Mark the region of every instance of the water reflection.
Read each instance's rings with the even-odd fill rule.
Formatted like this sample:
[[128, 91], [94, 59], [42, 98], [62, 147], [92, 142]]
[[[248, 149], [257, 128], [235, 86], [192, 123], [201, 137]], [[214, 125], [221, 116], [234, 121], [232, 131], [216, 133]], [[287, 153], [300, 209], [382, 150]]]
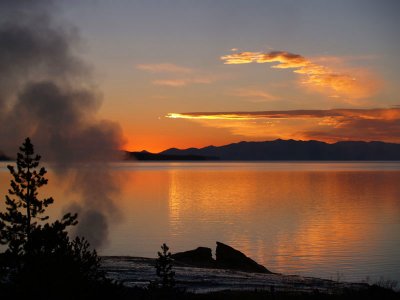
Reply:
[[[266, 163], [207, 163], [149, 164], [115, 164], [114, 173], [120, 179], [121, 197], [115, 201], [123, 213], [122, 222], [115, 222], [110, 229], [110, 242], [99, 253], [106, 255], [129, 255], [154, 257], [161, 243], [167, 242], [174, 251], [189, 250], [201, 245], [215, 249], [215, 241], [222, 241], [239, 249], [274, 271], [336, 278], [337, 274], [346, 280], [364, 279], [368, 276], [400, 280], [400, 259], [397, 254], [400, 244], [400, 164], [392, 163], [316, 163], [312, 164]], [[50, 181], [44, 193], [55, 196], [56, 203], [51, 209], [52, 216], [59, 216], [70, 201], [80, 201], [74, 195], [65, 191], [60, 183], [54, 182], [50, 171]], [[5, 169], [1, 167], [0, 184], [2, 195], [6, 192], [9, 180]]]
[[279, 272], [321, 275], [334, 278], [339, 272], [342, 278], [354, 279], [363, 279], [375, 272], [387, 277], [400, 276], [387, 269], [386, 265], [397, 264], [396, 255], [400, 245], [394, 226], [399, 230], [400, 190], [397, 184], [400, 178], [400, 172], [364, 171], [305, 171], [289, 172], [285, 170], [271, 173], [268, 169], [252, 169], [214, 170], [182, 169], [169, 171], [169, 222], [171, 231], [170, 242], [183, 250], [202, 245], [214, 247], [215, 240], [221, 240], [238, 248], [267, 266]]

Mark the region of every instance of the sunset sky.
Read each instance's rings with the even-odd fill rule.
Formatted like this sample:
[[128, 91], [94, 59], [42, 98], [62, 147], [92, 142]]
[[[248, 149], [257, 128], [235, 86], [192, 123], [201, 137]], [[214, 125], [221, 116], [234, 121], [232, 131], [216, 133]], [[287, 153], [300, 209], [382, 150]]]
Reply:
[[100, 111], [101, 117], [120, 122], [126, 140], [126, 149], [158, 152], [171, 147], [183, 148], [225, 144], [244, 140], [259, 141], [275, 139], [315, 139], [330, 142], [341, 140], [377, 140], [400, 142], [400, 59], [399, 16], [400, 0], [348, 0], [326, 1], [322, 0], [230, 1], [165, 1], [100, 1], [58, 1], [59, 18], [76, 27], [81, 37], [79, 53], [91, 66], [97, 88], [103, 95], [103, 104]]

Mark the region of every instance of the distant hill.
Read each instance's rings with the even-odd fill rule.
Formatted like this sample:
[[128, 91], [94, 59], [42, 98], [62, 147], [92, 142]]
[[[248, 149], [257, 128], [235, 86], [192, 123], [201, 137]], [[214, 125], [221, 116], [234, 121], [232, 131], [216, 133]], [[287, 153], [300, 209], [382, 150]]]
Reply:
[[[202, 148], [195, 148], [181, 149], [173, 148], [157, 153], [151, 153], [146, 151], [136, 152], [131, 152], [125, 151], [125, 160], [152, 161], [209, 161], [213, 160], [242, 161], [278, 161], [282, 160], [305, 161], [400, 161], [400, 144], [380, 142], [376, 141], [369, 142], [357, 141], [352, 141], [338, 142], [333, 144], [317, 141], [307, 141], [285, 140], [278, 139], [273, 141], [257, 142], [244, 142], [234, 143], [222, 146], [210, 146]], [[0, 152], [0, 161], [7, 161], [11, 159]]]
[[217, 147], [215, 146], [210, 146], [202, 148], [191, 148], [182, 150], [173, 148], [164, 151], [157, 154], [163, 156], [188, 157], [193, 156], [206, 158], [210, 157], [221, 160], [248, 161], [272, 161], [285, 160], [308, 161], [322, 160], [329, 161], [367, 161], [380, 160], [387, 161], [400, 160], [400, 144], [380, 142], [347, 141], [330, 144], [318, 141], [307, 141], [285, 140], [277, 139], [279, 140], [260, 142], [240, 142]]

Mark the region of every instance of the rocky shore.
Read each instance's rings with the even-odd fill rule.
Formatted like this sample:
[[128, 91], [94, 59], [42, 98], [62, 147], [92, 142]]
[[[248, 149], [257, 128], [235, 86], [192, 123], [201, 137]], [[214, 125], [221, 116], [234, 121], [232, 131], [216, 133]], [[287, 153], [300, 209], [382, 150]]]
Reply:
[[[325, 279], [292, 275], [286, 275], [274, 273], [237, 250], [225, 244], [217, 242], [216, 255], [214, 260], [211, 248], [200, 247], [196, 249], [173, 254], [176, 283], [178, 287], [194, 293], [204, 293], [228, 290], [257, 290], [316, 293], [335, 293], [343, 289], [360, 290], [368, 289], [369, 285], [365, 283], [359, 283], [339, 282]], [[128, 287], [145, 287], [156, 278], [154, 266], [156, 259], [132, 257], [102, 257], [102, 266], [108, 277], [119, 281]]]

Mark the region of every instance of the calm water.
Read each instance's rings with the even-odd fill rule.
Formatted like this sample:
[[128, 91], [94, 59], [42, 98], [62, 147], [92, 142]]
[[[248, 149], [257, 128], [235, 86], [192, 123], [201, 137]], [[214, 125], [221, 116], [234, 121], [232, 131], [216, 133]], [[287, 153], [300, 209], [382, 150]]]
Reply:
[[[313, 162], [289, 163], [123, 163], [113, 165], [112, 172], [119, 182], [120, 194], [115, 201], [121, 215], [111, 224], [109, 242], [99, 251], [103, 255], [123, 255], [155, 257], [161, 243], [166, 242], [173, 252], [188, 250], [200, 246], [207, 246], [215, 250], [215, 241], [220, 241], [233, 246], [273, 271], [289, 274], [297, 274], [344, 280], [366, 280], [368, 276], [372, 282], [382, 278], [400, 281], [400, 163], [373, 162], [363, 163], [317, 163]], [[66, 187], [62, 180], [56, 178], [50, 174], [50, 183], [44, 192], [55, 197], [56, 203], [49, 212], [57, 218], [71, 201], [79, 201], [79, 196], [65, 191]], [[0, 169], [0, 193], [5, 194], [9, 181], [9, 176], [3, 163]]]

